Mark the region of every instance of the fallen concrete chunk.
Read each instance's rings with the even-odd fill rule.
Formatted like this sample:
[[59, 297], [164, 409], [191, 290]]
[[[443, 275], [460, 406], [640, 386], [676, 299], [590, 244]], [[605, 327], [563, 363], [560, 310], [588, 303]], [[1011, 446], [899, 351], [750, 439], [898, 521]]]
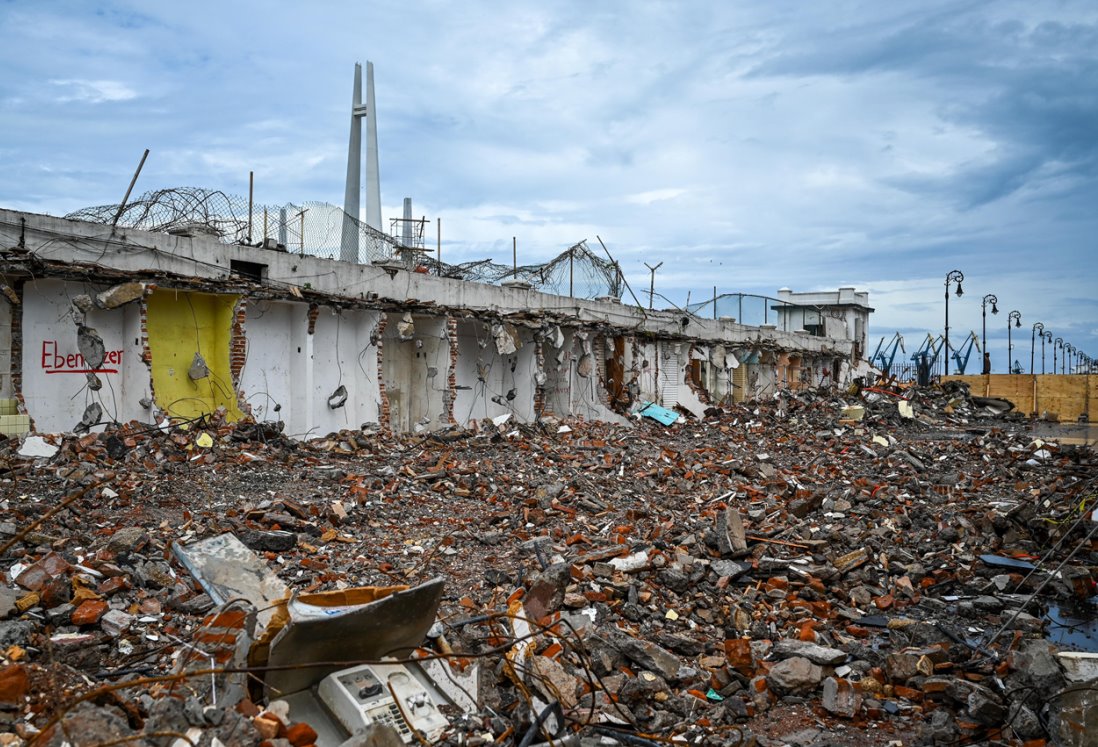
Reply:
[[867, 549], [863, 547], [839, 557], [833, 560], [833, 564], [839, 573], [843, 574], [858, 567], [865, 564], [869, 558], [869, 554]]
[[619, 571], [626, 573], [634, 573], [648, 568], [650, 563], [647, 551], [642, 551], [623, 557], [610, 559], [609, 563], [612, 567]]
[[737, 507], [729, 506], [719, 515], [717, 522], [717, 532], [718, 548], [723, 555], [739, 554], [747, 551], [747, 543], [741, 514]]
[[262, 632], [275, 614], [276, 603], [289, 596], [289, 588], [254, 553], [232, 534], [223, 534], [185, 546], [174, 544], [173, 551], [180, 561], [199, 582], [216, 604], [221, 605], [239, 597], [251, 602], [258, 611], [257, 631]]
[[751, 571], [753, 566], [749, 563], [721, 559], [712, 561], [711, 566], [712, 570], [720, 577], [734, 580]]
[[18, 455], [28, 458], [51, 458], [58, 452], [58, 448], [40, 436], [27, 436], [24, 440], [18, 451]]
[[796, 656], [782, 661], [772, 666], [767, 676], [768, 684], [775, 690], [781, 693], [796, 694], [805, 694], [813, 691], [823, 678], [823, 672], [822, 668], [803, 657]]
[[847, 654], [841, 650], [825, 647], [811, 642], [792, 639], [783, 639], [776, 642], [772, 648], [773, 655], [779, 658], [788, 658], [794, 656], [805, 657], [817, 665], [837, 666], [847, 660]]
[[666, 679], [675, 678], [683, 664], [682, 661], [672, 653], [652, 642], [638, 639], [623, 635], [619, 635], [610, 639], [610, 643], [622, 656], [633, 661], [642, 667], [656, 672]]
[[854, 717], [861, 707], [862, 697], [849, 681], [841, 678], [827, 677], [823, 682], [821, 703], [823, 708], [834, 715], [849, 719]]
[[95, 300], [96, 305], [103, 309], [113, 309], [128, 303], [141, 299], [144, 295], [146, 288], [145, 284], [140, 282], [127, 282], [108, 289], [96, 295]]
[[557, 563], [550, 566], [535, 578], [529, 587], [523, 599], [523, 604], [530, 619], [535, 622], [539, 622], [550, 613], [559, 610], [564, 600], [565, 594], [565, 588], [571, 580], [570, 571], [570, 565], [566, 563]]

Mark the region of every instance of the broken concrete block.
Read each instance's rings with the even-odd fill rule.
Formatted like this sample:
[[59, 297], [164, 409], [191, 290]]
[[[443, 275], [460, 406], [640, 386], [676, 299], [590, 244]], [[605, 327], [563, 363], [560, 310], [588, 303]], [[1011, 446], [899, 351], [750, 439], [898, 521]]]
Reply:
[[1056, 692], [1064, 686], [1065, 678], [1049, 643], [1045, 640], [1034, 640], [1026, 643], [1014, 654], [1012, 663], [1022, 681], [1039, 692], [1046, 693]]
[[93, 308], [93, 301], [90, 295], [86, 294], [79, 294], [71, 298], [71, 303], [78, 313], [82, 315], [85, 314]]
[[609, 641], [610, 645], [624, 657], [633, 661], [641, 667], [655, 671], [666, 679], [671, 679], [675, 677], [683, 665], [682, 661], [672, 653], [654, 643], [622, 635], [617, 635]]
[[18, 454], [23, 457], [32, 458], [52, 458], [57, 452], [59, 448], [48, 442], [41, 436], [27, 436], [18, 450]]
[[195, 352], [191, 365], [188, 370], [188, 376], [191, 380], [196, 381], [209, 377], [209, 369], [206, 362], [203, 357], [199, 352]]
[[100, 424], [103, 414], [103, 407], [97, 402], [91, 402], [85, 409], [80, 420], [74, 428], [74, 432], [81, 433], [87, 432], [96, 425]]
[[17, 602], [21, 594], [16, 590], [4, 587], [0, 587], [0, 620], [4, 619], [16, 612], [17, 608]]
[[100, 628], [103, 632], [112, 637], [116, 638], [129, 629], [135, 617], [120, 610], [112, 610], [106, 612], [99, 620]]
[[412, 340], [415, 334], [415, 327], [413, 318], [411, 313], [405, 313], [397, 324], [397, 332], [401, 341], [408, 341]]
[[712, 561], [710, 567], [719, 577], [735, 580], [746, 573], [752, 571], [752, 565], [749, 563], [721, 559]]
[[836, 666], [846, 661], [847, 657], [846, 653], [838, 649], [822, 646], [811, 642], [794, 639], [783, 639], [776, 642], [771, 649], [772, 654], [779, 658], [788, 658], [794, 656], [804, 657], [816, 664], [830, 666]]
[[561, 664], [545, 656], [533, 656], [530, 664], [534, 675], [531, 680], [536, 689], [544, 696], [551, 701], [558, 701], [567, 712], [577, 704], [577, 693], [580, 682], [576, 677], [568, 673]]
[[767, 681], [771, 688], [781, 693], [794, 694], [805, 694], [813, 691], [823, 678], [823, 669], [804, 657], [795, 656], [773, 665], [767, 675]]
[[101, 367], [105, 359], [106, 354], [104, 342], [95, 330], [82, 325], [77, 329], [77, 345], [79, 353], [83, 357], [86, 367], [90, 369], [97, 369]]
[[1001, 724], [1007, 715], [1007, 710], [998, 696], [988, 688], [981, 686], [975, 686], [969, 694], [967, 700], [967, 713], [979, 723], [990, 726]]
[[138, 551], [148, 543], [148, 532], [140, 527], [124, 527], [114, 532], [107, 543], [106, 549], [115, 555]]
[[560, 609], [565, 597], [565, 588], [571, 580], [569, 563], [555, 563], [538, 575], [530, 585], [523, 599], [523, 603], [528, 617], [535, 622], [541, 621], [545, 616]]
[[96, 305], [104, 309], [112, 309], [140, 299], [144, 296], [146, 287], [144, 283], [136, 282], [127, 282], [108, 289], [96, 295], [95, 300]]
[[823, 682], [821, 703], [823, 708], [834, 715], [849, 719], [855, 717], [861, 706], [862, 696], [849, 681], [841, 678], [828, 677]]
[[491, 330], [497, 351], [501, 355], [510, 355], [516, 352], [521, 345], [521, 341], [517, 331], [514, 327], [508, 324], [493, 324]]
[[869, 554], [866, 548], [863, 547], [841, 556], [832, 561], [839, 573], [843, 574], [858, 567], [865, 564], [869, 558]]
[[729, 506], [717, 517], [717, 534], [718, 548], [723, 555], [738, 554], [747, 552], [747, 543], [741, 514], [737, 507]]
[[296, 533], [280, 530], [252, 530], [241, 533], [240, 541], [250, 549], [258, 551], [283, 552], [291, 550], [297, 543], [297, 537]]

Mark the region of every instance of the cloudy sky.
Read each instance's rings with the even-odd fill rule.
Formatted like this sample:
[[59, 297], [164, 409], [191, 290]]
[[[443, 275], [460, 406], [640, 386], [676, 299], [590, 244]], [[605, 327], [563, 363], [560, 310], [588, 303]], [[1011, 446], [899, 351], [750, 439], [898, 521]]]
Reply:
[[255, 172], [257, 201], [342, 201], [353, 63], [375, 62], [383, 215], [396, 216], [403, 196], [414, 197], [416, 214], [443, 218], [443, 257], [455, 261], [492, 257], [509, 262], [513, 235], [523, 263], [550, 258], [580, 239], [602, 237], [639, 293], [649, 277], [643, 263], [663, 262], [656, 289], [672, 300], [736, 291], [774, 295], [781, 286], [810, 291], [852, 285], [871, 292], [873, 342], [900, 329], [912, 349], [927, 332], [942, 330], [944, 277], [953, 268], [963, 271], [965, 295], [951, 302], [952, 338], [980, 330], [981, 297], [994, 292], [1002, 313], [989, 317], [988, 336], [996, 371], [1005, 370], [1006, 311], [1021, 311], [1015, 355], [1028, 368], [1030, 325], [1041, 320], [1056, 336], [1098, 357], [1098, 2], [1024, 2], [780, 2], [536, 2], [161, 3], [0, 0], [0, 206], [56, 214], [119, 200], [144, 147], [152, 151], [136, 190], [199, 185], [246, 195], [249, 169]]

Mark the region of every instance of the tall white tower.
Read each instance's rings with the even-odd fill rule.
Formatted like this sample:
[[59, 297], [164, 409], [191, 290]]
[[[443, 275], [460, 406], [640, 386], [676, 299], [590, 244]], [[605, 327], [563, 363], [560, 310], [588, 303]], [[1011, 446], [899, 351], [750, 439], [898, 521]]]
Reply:
[[344, 261], [355, 262], [359, 261], [359, 233], [355, 220], [359, 219], [361, 182], [361, 120], [364, 116], [367, 121], [367, 152], [366, 224], [377, 230], [381, 231], [380, 187], [374, 83], [372, 62], [367, 61], [367, 104], [362, 106], [362, 72], [360, 63], [355, 64], [354, 83], [352, 95], [351, 120], [348, 155], [344, 210], [345, 214], [342, 231], [340, 259]]

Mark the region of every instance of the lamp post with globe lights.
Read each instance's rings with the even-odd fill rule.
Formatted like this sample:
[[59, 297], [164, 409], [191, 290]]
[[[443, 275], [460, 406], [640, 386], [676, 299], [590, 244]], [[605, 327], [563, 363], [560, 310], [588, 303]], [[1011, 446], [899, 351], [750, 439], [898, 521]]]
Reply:
[[1017, 310], [1011, 310], [1008, 315], [1008, 322], [1007, 326], [1008, 334], [1008, 373], [1013, 373], [1014, 369], [1013, 362], [1012, 327], [1021, 328], [1021, 313]]
[[990, 302], [992, 313], [997, 315], [999, 311], [997, 307], [997, 297], [993, 294], [988, 294], [983, 297], [981, 304], [982, 310], [982, 333], [983, 359], [984, 363], [982, 372], [990, 375], [991, 369], [990, 355], [988, 351], [986, 339], [986, 325], [987, 307]]
[[1035, 355], [1035, 343], [1037, 335], [1040, 334], [1043, 342], [1044, 326], [1042, 322], [1037, 322], [1032, 325], [1031, 342], [1031, 357], [1030, 374], [1034, 375]]
[[963, 294], [962, 283], [964, 279], [964, 274], [959, 270], [952, 270], [947, 275], [945, 279], [945, 320], [943, 350], [945, 354], [944, 357], [944, 375], [949, 375], [949, 304], [950, 287], [951, 283], [956, 282], [956, 296], [960, 298]]

